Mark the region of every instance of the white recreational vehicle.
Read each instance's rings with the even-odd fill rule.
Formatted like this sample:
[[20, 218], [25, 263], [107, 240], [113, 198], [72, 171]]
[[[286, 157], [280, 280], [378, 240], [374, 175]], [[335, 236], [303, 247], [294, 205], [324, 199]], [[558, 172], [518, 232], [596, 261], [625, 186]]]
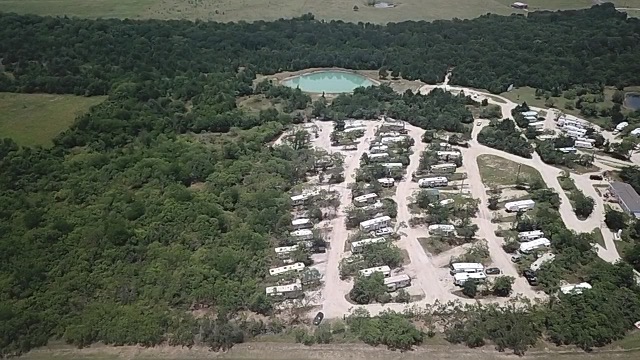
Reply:
[[460, 157], [461, 155], [461, 153], [457, 151], [437, 151], [437, 156], [441, 159], [456, 159]]
[[535, 231], [530, 231], [522, 232], [518, 233], [518, 241], [522, 242], [526, 242], [538, 239], [544, 237], [544, 233], [542, 231], [538, 230], [533, 230]]
[[526, 200], [522, 200], [511, 202], [506, 203], [505, 205], [505, 209], [510, 212], [514, 212], [530, 210], [534, 208], [535, 204], [535, 203], [532, 199], [528, 199]]
[[620, 132], [626, 128], [629, 124], [628, 122], [622, 122], [618, 124], [617, 124], [613, 133], [616, 134]]
[[377, 238], [370, 238], [357, 241], [351, 243], [351, 249], [352, 253], [357, 253], [361, 252], [363, 248], [369, 245], [379, 243], [383, 243], [387, 240], [383, 237], [379, 237]]
[[555, 259], [555, 255], [554, 254], [549, 252], [544, 254], [530, 265], [530, 270], [534, 271], [535, 272], [539, 270], [542, 265]]
[[355, 203], [361, 204], [368, 203], [375, 201], [377, 198], [378, 197], [376, 193], [371, 193], [359, 196], [358, 196], [353, 199]]
[[418, 183], [419, 187], [424, 188], [436, 187], [440, 187], [447, 186], [448, 184], [448, 179], [445, 177], [432, 177], [428, 178], [424, 178], [419, 180]]
[[539, 113], [538, 111], [532, 110], [528, 110], [530, 111], [524, 111], [520, 113], [525, 117], [530, 116], [532, 116], [537, 117]]
[[405, 136], [392, 136], [390, 137], [382, 137], [379, 142], [384, 145], [396, 143], [401, 142], [407, 139], [407, 137]]
[[402, 168], [405, 166], [401, 163], [382, 163], [381, 165], [386, 168], [389, 169], [397, 169]]
[[294, 230], [305, 229], [312, 228], [313, 224], [311, 220], [307, 218], [299, 218], [301, 219], [296, 219], [292, 220], [292, 226]]
[[290, 254], [294, 252], [299, 248], [297, 244], [292, 246], [279, 247], [275, 248], [275, 252], [278, 258], [288, 258]]
[[392, 178], [382, 178], [377, 180], [383, 187], [393, 187], [395, 184], [395, 180]]
[[378, 145], [376, 146], [372, 146], [370, 149], [370, 153], [373, 154], [382, 153], [386, 153], [389, 147], [386, 145]]
[[275, 286], [266, 287], [265, 291], [266, 295], [271, 296], [275, 296], [289, 298], [293, 298], [299, 296], [303, 290], [301, 281], [298, 278], [295, 283], [285, 285]]
[[544, 121], [536, 121], [528, 123], [528, 126], [533, 128], [538, 131], [542, 131], [544, 129], [545, 123]]
[[559, 290], [564, 294], [582, 294], [583, 291], [586, 290], [592, 289], [592, 286], [588, 283], [584, 282], [582, 283], [563, 286]]
[[434, 224], [436, 225], [432, 225], [428, 226], [428, 230], [429, 234], [433, 235], [437, 235], [444, 236], [452, 234], [455, 232], [455, 226], [450, 224]]
[[389, 226], [391, 222], [391, 218], [388, 216], [383, 216], [372, 219], [361, 222], [359, 226], [362, 231], [373, 231], [382, 228], [389, 227]]
[[478, 263], [454, 263], [450, 264], [450, 274], [452, 275], [460, 273], [479, 273], [484, 271], [484, 267], [482, 264]]
[[375, 203], [368, 205], [362, 207], [361, 209], [366, 211], [370, 211], [380, 209], [384, 207], [384, 205], [382, 202], [378, 201], [375, 202]]
[[289, 265], [286, 265], [281, 267], [269, 269], [269, 274], [272, 276], [276, 276], [284, 274], [288, 272], [294, 271], [299, 272], [304, 271], [305, 267], [304, 263], [300, 262]]
[[546, 238], [541, 238], [527, 242], [521, 244], [519, 248], [519, 252], [523, 254], [527, 254], [539, 249], [546, 248], [550, 247], [550, 241]]
[[566, 154], [567, 153], [576, 153], [577, 151], [578, 150], [574, 147], [564, 147], [555, 149]]
[[380, 152], [382, 153], [372, 153], [368, 154], [368, 157], [369, 161], [376, 162], [385, 160], [389, 158], [389, 154], [385, 152]]
[[579, 148], [589, 149], [593, 148], [593, 143], [585, 141], [576, 140], [574, 143], [574, 147]]
[[458, 286], [464, 286], [465, 282], [469, 280], [473, 280], [477, 282], [483, 282], [485, 281], [487, 277], [485, 273], [483, 272], [478, 272], [474, 273], [457, 273], [453, 276], [454, 278], [454, 284]]
[[442, 206], [445, 206], [456, 203], [454, 199], [443, 199], [445, 200], [442, 200], [438, 203]]
[[392, 292], [397, 290], [398, 289], [406, 287], [411, 285], [411, 279], [408, 275], [404, 274], [395, 276], [391, 277], [388, 277], [384, 279], [384, 283], [387, 287], [387, 291]]
[[313, 239], [313, 232], [309, 229], [301, 229], [292, 232], [291, 231], [289, 235], [296, 241], [309, 240]]
[[382, 273], [385, 278], [390, 276], [391, 272], [391, 271], [390, 267], [385, 265], [386, 266], [381, 266], [359, 270], [359, 273], [361, 276], [368, 277], [373, 274], [377, 272]]
[[457, 167], [456, 164], [452, 163], [445, 163], [443, 164], [438, 164], [430, 166], [430, 171], [434, 173], [454, 173]]

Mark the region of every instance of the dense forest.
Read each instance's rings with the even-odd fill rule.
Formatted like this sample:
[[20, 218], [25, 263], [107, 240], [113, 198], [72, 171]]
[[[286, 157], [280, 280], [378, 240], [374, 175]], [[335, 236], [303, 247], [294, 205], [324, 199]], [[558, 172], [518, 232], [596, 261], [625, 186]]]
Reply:
[[640, 56], [640, 21], [615, 10], [613, 3], [606, 3], [587, 10], [556, 12], [530, 12], [527, 17], [487, 15], [476, 19], [427, 22], [411, 21], [385, 25], [345, 23], [341, 21], [316, 21], [311, 14], [291, 20], [228, 23], [148, 20], [142, 21], [110, 19], [90, 20], [0, 14], [0, 53], [9, 75], [0, 76], [0, 91], [14, 91], [89, 94], [108, 94], [116, 84], [128, 81], [142, 82], [160, 77], [185, 76], [186, 93], [200, 91], [192, 79], [203, 73], [234, 71], [240, 67], [265, 74], [309, 68], [333, 66], [356, 69], [389, 69], [410, 80], [419, 79], [429, 83], [442, 81], [448, 68], [454, 68], [450, 83], [502, 92], [510, 85], [565, 90], [572, 85], [593, 84], [640, 84], [640, 64], [636, 61]]
[[[55, 139], [53, 148], [22, 148], [5, 138], [0, 145], [0, 357], [17, 354], [57, 338], [82, 347], [98, 341], [110, 344], [193, 345], [196, 339], [215, 349], [225, 348], [249, 335], [281, 332], [282, 324], [238, 321], [237, 314], [244, 309], [268, 315], [272, 309], [262, 287], [272, 246], [287, 230], [290, 220], [288, 190], [305, 178], [306, 162], [293, 148], [268, 146], [296, 118], [273, 107], [253, 114], [238, 108], [236, 98], [258, 92], [269, 98], [282, 98], [288, 110], [304, 108], [310, 100], [305, 94], [264, 85], [253, 89], [256, 74], [325, 66], [365, 69], [389, 68], [405, 78], [436, 82], [453, 66], [452, 82], [502, 92], [510, 83], [548, 89], [587, 83], [612, 84], [639, 84], [640, 22], [614, 10], [609, 4], [587, 10], [505, 17], [489, 15], [473, 20], [399, 23], [386, 26], [315, 21], [312, 16], [283, 21], [227, 24], [179, 21], [88, 20], [0, 14], [0, 91], [109, 95], [106, 101], [78, 118], [74, 125]], [[463, 132], [472, 120], [464, 106], [468, 99], [435, 91], [427, 96], [394, 93], [384, 87], [360, 90], [322, 108], [347, 116], [352, 111], [384, 111], [410, 120], [417, 126]], [[563, 329], [582, 304], [576, 299], [574, 307], [557, 305], [567, 316], [548, 322], [555, 342], [579, 344], [587, 348], [621, 337], [635, 313], [608, 312], [606, 319], [621, 319], [609, 334], [589, 343]], [[588, 242], [559, 229], [553, 246], [566, 248], [562, 271], [572, 270], [571, 259], [590, 260]], [[389, 343], [390, 336], [370, 337], [365, 330], [387, 328], [391, 319], [417, 343], [420, 339], [406, 319], [391, 316], [374, 319], [375, 327], [353, 328], [371, 343]], [[605, 279], [595, 300], [613, 284], [625, 286], [609, 301], [638, 310], [637, 286]], [[192, 310], [215, 309], [216, 319], [193, 317]], [[588, 318], [579, 327], [583, 329], [602, 325]], [[530, 153], [529, 143], [516, 144], [524, 156]], [[627, 269], [622, 269], [613, 279], [627, 278]], [[374, 99], [368, 108], [360, 102]]]

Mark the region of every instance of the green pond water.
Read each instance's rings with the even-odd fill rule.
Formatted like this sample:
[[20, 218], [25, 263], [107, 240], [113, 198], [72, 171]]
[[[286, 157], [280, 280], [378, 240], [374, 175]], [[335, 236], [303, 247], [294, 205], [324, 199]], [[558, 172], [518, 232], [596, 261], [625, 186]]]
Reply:
[[354, 73], [334, 71], [321, 71], [302, 75], [283, 81], [283, 85], [294, 88], [300, 88], [303, 92], [318, 93], [347, 93], [351, 92], [358, 87], [366, 87], [374, 85], [372, 81], [365, 77]]

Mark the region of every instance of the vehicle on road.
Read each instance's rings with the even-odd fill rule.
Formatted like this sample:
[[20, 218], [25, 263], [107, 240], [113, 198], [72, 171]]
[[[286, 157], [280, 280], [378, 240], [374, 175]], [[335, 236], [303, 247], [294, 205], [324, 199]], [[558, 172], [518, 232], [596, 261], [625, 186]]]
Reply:
[[481, 126], [482, 124], [481, 120], [480, 122], [479, 120], [477, 123], [476, 121], [476, 126]]
[[516, 254], [511, 256], [511, 261], [514, 263], [519, 263], [521, 260], [522, 256], [520, 254]]
[[590, 180], [595, 180], [599, 181], [603, 180], [603, 176], [599, 175], [591, 175], [589, 176]]
[[537, 277], [535, 273], [535, 272], [529, 269], [525, 269], [523, 272], [523, 275], [531, 286], [538, 286]]
[[492, 268], [487, 268], [485, 271], [486, 274], [489, 275], [497, 275], [501, 274], [501, 270], [498, 268], [494, 267]]
[[313, 324], [317, 326], [318, 325], [321, 323], [324, 317], [324, 316], [323, 312], [318, 312], [314, 318], [313, 320]]

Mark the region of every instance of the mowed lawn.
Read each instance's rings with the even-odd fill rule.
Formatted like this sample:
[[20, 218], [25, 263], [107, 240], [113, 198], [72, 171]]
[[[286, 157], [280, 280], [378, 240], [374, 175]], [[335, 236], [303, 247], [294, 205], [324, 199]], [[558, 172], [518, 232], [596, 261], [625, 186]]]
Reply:
[[[310, 13], [321, 19], [332, 19], [356, 22], [360, 21], [377, 23], [396, 22], [406, 20], [425, 20], [463, 18], [472, 18], [489, 13], [507, 15], [513, 13], [525, 14], [526, 11], [511, 9], [512, 0], [403, 0], [394, 1], [399, 5], [389, 9], [380, 9], [367, 6], [365, 0], [344, 1], [340, 0], [307, 1], [295, 0], [109, 0], [0, 0], [0, 11], [5, 12], [30, 13], [42, 15], [64, 15], [84, 17], [115, 17], [120, 18], [195, 19], [214, 20], [223, 22], [244, 20], [249, 21], [288, 18]], [[527, 2], [531, 11], [585, 8], [592, 6], [592, 0], [532, 0]], [[619, 7], [640, 8], [640, 0], [621, 0], [613, 2]], [[357, 11], [353, 11], [355, 6], [359, 7]]]
[[488, 186], [515, 185], [519, 178], [521, 181], [530, 182], [536, 179], [543, 180], [539, 172], [531, 166], [524, 165], [498, 156], [492, 155], [485, 154], [478, 156], [477, 160], [480, 173], [483, 183]]
[[107, 97], [84, 97], [68, 95], [28, 94], [0, 93], [0, 138], [10, 137], [20, 145], [35, 145], [50, 146], [53, 138], [72, 124], [78, 115], [86, 112], [90, 107], [103, 101]]

